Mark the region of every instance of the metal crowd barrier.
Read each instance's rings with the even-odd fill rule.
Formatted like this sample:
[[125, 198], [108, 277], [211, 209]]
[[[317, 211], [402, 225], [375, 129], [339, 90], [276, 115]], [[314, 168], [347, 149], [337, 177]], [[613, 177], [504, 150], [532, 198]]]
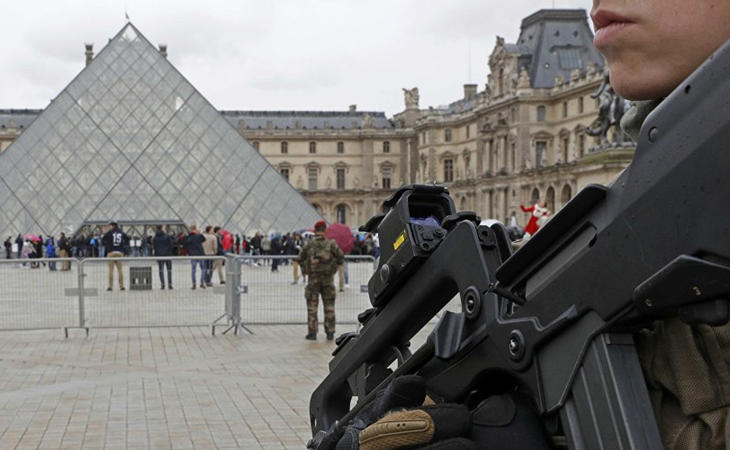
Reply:
[[[220, 326], [237, 333], [248, 324], [305, 324], [307, 316], [305, 296], [305, 281], [300, 268], [296, 269], [294, 256], [258, 256], [230, 254], [226, 257], [174, 257], [13, 259], [0, 261], [0, 330], [63, 329], [67, 336], [70, 328], [100, 328], [181, 326], [210, 326], [213, 335]], [[372, 256], [347, 256], [341, 284], [339, 272], [332, 277], [336, 288], [336, 321], [341, 324], [357, 324], [357, 315], [371, 306], [367, 291], [367, 284], [376, 267]], [[212, 287], [201, 288], [201, 269], [208, 264], [213, 267]], [[460, 311], [460, 303], [457, 295], [443, 310]], [[192, 289], [192, 261], [196, 261], [196, 290]], [[117, 265], [121, 266], [125, 291], [120, 290]], [[159, 275], [161, 264], [166, 285], [163, 290]], [[169, 262], [173, 289], [169, 288], [167, 262]], [[323, 307], [319, 306], [319, 320], [323, 322]], [[109, 284], [110, 266], [114, 283]], [[224, 275], [225, 284], [221, 283], [220, 272]]]
[[[80, 277], [80, 264], [76, 259], [60, 258], [51, 259], [0, 259], [0, 330], [15, 330], [60, 328], [77, 326], [79, 322], [79, 298], [64, 295], [66, 291], [77, 288]], [[55, 266], [56, 271], [50, 270]]]
[[[236, 288], [230, 287], [233, 300], [231, 307], [239, 309], [241, 324], [305, 324], [307, 320], [307, 313], [305, 297], [305, 284], [300, 267], [298, 281], [295, 284], [295, 271], [294, 256], [240, 256], [236, 255], [233, 259], [232, 269], [240, 268], [240, 281]], [[367, 284], [375, 268], [375, 259], [370, 256], [346, 256], [344, 278], [341, 286], [339, 273], [334, 275], [333, 279], [336, 289], [335, 311], [337, 324], [357, 324], [357, 315], [371, 306], [367, 291]], [[323, 320], [323, 307], [319, 306], [319, 320]]]
[[[82, 260], [81, 264], [84, 275], [83, 287], [84, 323], [86, 327], [136, 327], [209, 325], [225, 311], [225, 287], [221, 284], [217, 272], [212, 274], [212, 287], [201, 287], [202, 269], [208, 263], [212, 268], [217, 260], [221, 267], [227, 258], [221, 256], [211, 257], [145, 257], [93, 258]], [[116, 264], [121, 264], [124, 279], [124, 291], [120, 290]], [[196, 289], [192, 290], [192, 261], [196, 261]], [[159, 275], [160, 261], [166, 286], [162, 289]], [[171, 264], [170, 270], [173, 289], [169, 288], [167, 261]], [[113, 281], [110, 287], [110, 271]]]
[[[215, 270], [212, 276], [213, 287], [200, 288], [201, 268], [208, 262], [215, 268], [217, 260], [222, 267], [227, 258], [221, 256], [209, 257], [181, 257], [95, 258], [81, 259], [69, 258], [0, 260], [0, 330], [63, 329], [68, 337], [68, 328], [83, 328], [88, 333], [90, 327], [143, 327], [211, 325], [219, 317], [227, 317], [226, 289]], [[173, 290], [169, 289], [167, 264], [162, 264], [167, 289], [161, 289], [158, 261], [170, 261]], [[192, 260], [198, 261], [196, 268], [196, 289], [192, 291]], [[120, 289], [117, 264], [122, 270], [124, 291]], [[109, 285], [109, 269], [113, 269], [113, 285]]]

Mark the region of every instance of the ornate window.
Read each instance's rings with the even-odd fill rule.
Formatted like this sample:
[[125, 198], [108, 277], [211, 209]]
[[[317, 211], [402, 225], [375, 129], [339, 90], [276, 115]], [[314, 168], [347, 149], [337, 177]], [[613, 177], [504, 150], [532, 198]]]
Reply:
[[573, 69], [581, 69], [583, 65], [582, 61], [581, 48], [565, 47], [563, 48], [558, 48], [557, 51], [559, 59], [559, 64], [562, 69], [572, 70]]
[[312, 154], [316, 153], [316, 142], [312, 141], [313, 142], [309, 142], [309, 153]]
[[337, 168], [336, 171], [336, 188], [340, 190], [345, 189], [346, 187], [346, 182], [345, 175], [346, 169], [344, 168]]
[[581, 133], [578, 137], [579, 153], [580, 157], [584, 156], [585, 154], [585, 135]]
[[540, 192], [538, 188], [534, 188], [531, 193], [530, 202], [531, 205], [535, 205], [534, 204], [539, 202], [540, 200]]
[[567, 184], [562, 188], [561, 197], [561, 204], [564, 205], [570, 200], [572, 196], [572, 192], [571, 187]]
[[555, 212], [555, 191], [553, 187], [552, 186], [547, 189], [546, 194], [546, 199], [547, 207], [551, 212]]
[[347, 209], [346, 205], [342, 204], [340, 204], [336, 206], [336, 221], [340, 223], [345, 224], [346, 222]]
[[444, 138], [445, 142], [450, 142], [452, 139], [452, 130], [450, 129], [446, 129], [444, 132]]
[[444, 167], [444, 182], [452, 182], [453, 180], [454, 175], [453, 164], [453, 159], [446, 159], [443, 161]]
[[287, 154], [288, 152], [288, 142], [286, 141], [282, 141], [280, 144], [280, 152], [283, 154]]
[[543, 105], [539, 105], [537, 108], [537, 121], [540, 122], [544, 122], [546, 119], [546, 107]]
[[388, 141], [384, 141], [383, 144], [383, 153], [389, 153], [390, 151], [390, 142]]
[[290, 177], [290, 169], [288, 168], [280, 168], [280, 173], [282, 177], [289, 181]]
[[391, 180], [393, 168], [390, 164], [384, 164], [381, 169], [382, 184], [382, 188], [387, 189], [391, 189]]
[[318, 180], [318, 168], [316, 167], [308, 167], [307, 171], [308, 173], [308, 189], [311, 190], [317, 190]]
[[340, 154], [344, 153], [344, 142], [340, 141], [341, 142], [337, 142], [337, 153]]
[[545, 155], [547, 148], [547, 141], [540, 140], [535, 142], [535, 168], [538, 169], [542, 168]]

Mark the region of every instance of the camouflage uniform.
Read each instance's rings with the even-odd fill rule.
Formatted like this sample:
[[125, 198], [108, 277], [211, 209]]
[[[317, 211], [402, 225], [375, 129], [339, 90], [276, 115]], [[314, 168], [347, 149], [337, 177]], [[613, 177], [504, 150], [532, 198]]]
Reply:
[[305, 289], [305, 297], [307, 302], [308, 320], [308, 328], [309, 334], [316, 334], [318, 329], [317, 315], [319, 295], [321, 294], [324, 308], [324, 326], [327, 334], [334, 333], [335, 327], [335, 311], [334, 306], [336, 293], [333, 278], [339, 264], [343, 263], [344, 255], [334, 241], [327, 239], [322, 235], [318, 235], [305, 245], [299, 256], [302, 273], [308, 276], [308, 282]]
[[[706, 325], [688, 325], [675, 317], [656, 321], [651, 330], [644, 330], [636, 336], [637, 349], [664, 444], [667, 450], [730, 450], [730, 324], [714, 327]], [[636, 140], [641, 126], [647, 115], [659, 104], [661, 100], [634, 102], [620, 123], [624, 131]]]

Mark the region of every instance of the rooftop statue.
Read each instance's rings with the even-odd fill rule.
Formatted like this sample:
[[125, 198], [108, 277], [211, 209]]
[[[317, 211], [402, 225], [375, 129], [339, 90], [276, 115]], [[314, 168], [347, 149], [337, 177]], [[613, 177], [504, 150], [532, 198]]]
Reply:
[[410, 89], [403, 88], [404, 96], [405, 103], [406, 109], [419, 109], [419, 95], [418, 86]]
[[[599, 110], [597, 119], [586, 130], [586, 134], [593, 136], [601, 137], [601, 147], [606, 147], [612, 145], [621, 146], [626, 143], [630, 142], [629, 138], [624, 134], [620, 127], [620, 122], [627, 108], [625, 99], [616, 94], [611, 85], [609, 79], [609, 73], [606, 71], [604, 75], [604, 80], [599, 88], [590, 98], [599, 98]], [[608, 136], [609, 130], [613, 127], [614, 129], [611, 141]]]

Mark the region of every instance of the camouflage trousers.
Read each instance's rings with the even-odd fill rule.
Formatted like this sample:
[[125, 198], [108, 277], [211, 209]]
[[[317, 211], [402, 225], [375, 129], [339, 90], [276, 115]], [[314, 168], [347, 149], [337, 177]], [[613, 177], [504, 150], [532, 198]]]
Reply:
[[335, 299], [336, 293], [332, 276], [319, 276], [314, 274], [309, 277], [308, 283], [305, 289], [305, 296], [307, 304], [308, 320], [308, 332], [311, 334], [316, 334], [318, 330], [318, 321], [317, 316], [319, 299], [320, 293], [323, 301], [324, 313], [324, 327], [326, 333], [334, 333], [335, 329]]

